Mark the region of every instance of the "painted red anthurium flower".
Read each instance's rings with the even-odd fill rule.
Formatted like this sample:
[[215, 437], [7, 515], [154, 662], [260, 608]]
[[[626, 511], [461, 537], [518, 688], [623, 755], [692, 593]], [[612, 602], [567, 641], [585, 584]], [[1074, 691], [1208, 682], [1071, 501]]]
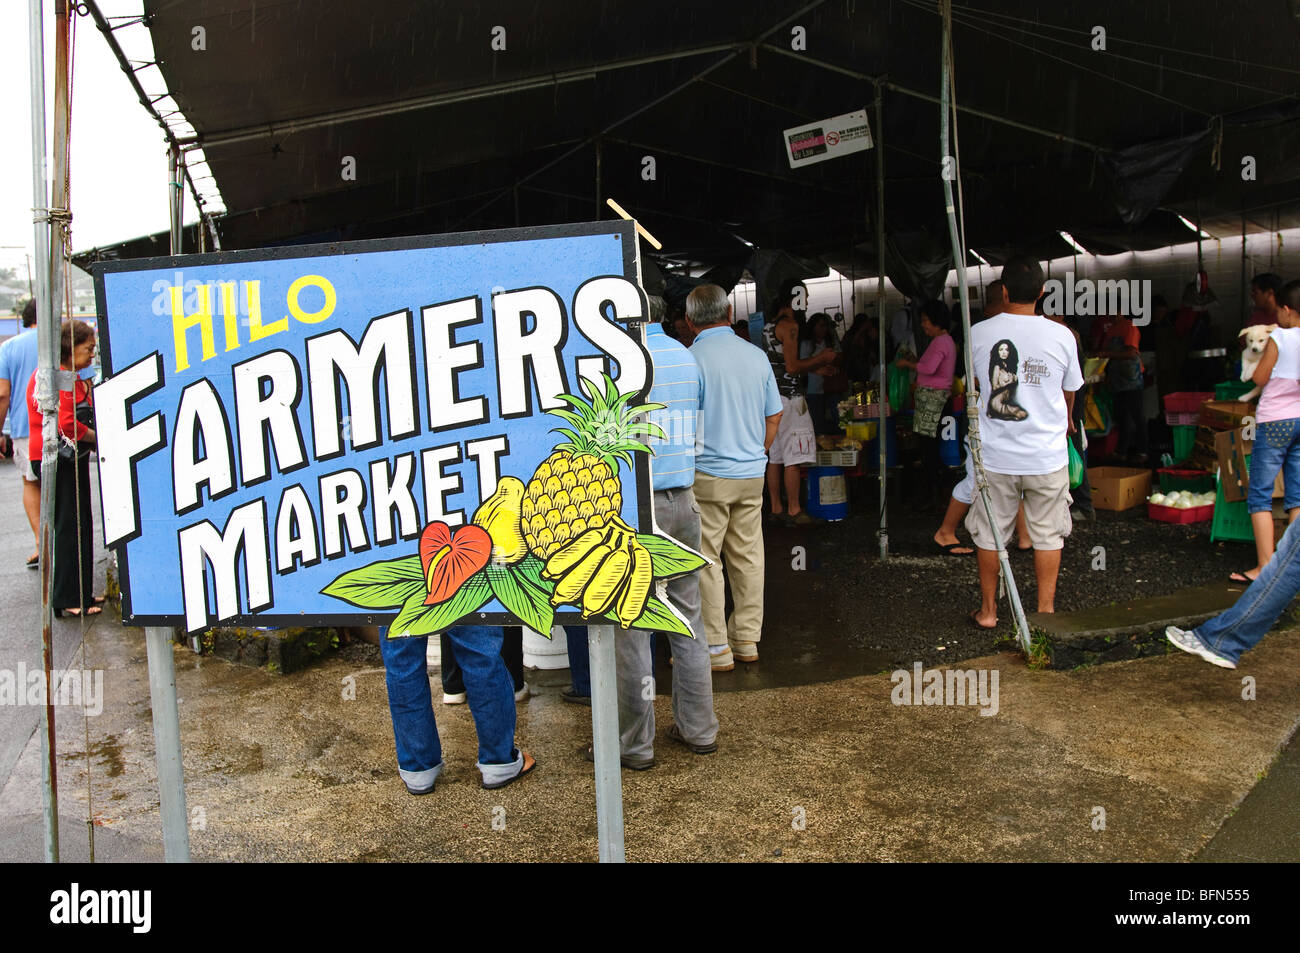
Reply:
[[436, 605], [452, 597], [469, 578], [486, 566], [490, 559], [492, 550], [491, 536], [482, 528], [472, 524], [462, 526], [453, 531], [445, 522], [432, 522], [425, 527], [419, 540], [419, 553], [428, 591], [425, 605]]

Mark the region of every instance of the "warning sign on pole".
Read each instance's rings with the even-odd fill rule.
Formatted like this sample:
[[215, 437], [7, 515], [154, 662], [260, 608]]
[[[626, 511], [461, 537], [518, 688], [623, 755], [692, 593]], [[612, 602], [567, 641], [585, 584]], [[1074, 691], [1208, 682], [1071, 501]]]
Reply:
[[870, 149], [873, 145], [865, 109], [856, 111], [817, 122], [797, 126], [784, 131], [787, 157], [791, 168], [797, 168], [845, 155]]

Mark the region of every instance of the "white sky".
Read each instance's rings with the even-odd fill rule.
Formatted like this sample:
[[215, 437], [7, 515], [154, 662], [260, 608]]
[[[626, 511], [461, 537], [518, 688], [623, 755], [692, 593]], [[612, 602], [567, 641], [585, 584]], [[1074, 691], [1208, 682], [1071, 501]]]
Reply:
[[[105, 40], [89, 16], [76, 18], [72, 116], [71, 180], [73, 249], [78, 251], [168, 229], [166, 146], [162, 130], [140, 104]], [[0, 100], [0, 128], [5, 129], [5, 145], [0, 154], [0, 265], [19, 266], [33, 247], [31, 155], [28, 0], [3, 0], [0, 4]], [[145, 62], [153, 58], [149, 34], [142, 25], [134, 25], [115, 31], [128, 59]], [[45, 48], [47, 137], [52, 124], [53, 0], [42, 0], [45, 13]], [[105, 17], [138, 16], [142, 11], [141, 0], [98, 0]], [[155, 66], [138, 72], [146, 92], [153, 97], [165, 91], [162, 76]], [[195, 219], [192, 205], [187, 202], [185, 222]], [[168, 108], [171, 100], [164, 100], [159, 107]]]

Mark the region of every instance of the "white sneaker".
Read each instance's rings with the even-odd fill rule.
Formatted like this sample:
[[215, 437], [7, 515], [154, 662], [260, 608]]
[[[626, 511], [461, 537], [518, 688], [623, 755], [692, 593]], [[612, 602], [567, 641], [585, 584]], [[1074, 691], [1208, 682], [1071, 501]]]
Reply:
[[1184, 631], [1175, 626], [1168, 626], [1166, 630], [1166, 636], [1170, 643], [1187, 653], [1196, 655], [1208, 662], [1217, 666], [1229, 669], [1236, 669], [1236, 663], [1208, 648], [1193, 631]]
[[518, 691], [514, 693], [514, 698], [517, 703], [525, 701], [530, 697], [530, 691], [526, 683], [525, 686]]
[[451, 705], [466, 704], [466, 693], [449, 694], [444, 692], [442, 698], [444, 705]]

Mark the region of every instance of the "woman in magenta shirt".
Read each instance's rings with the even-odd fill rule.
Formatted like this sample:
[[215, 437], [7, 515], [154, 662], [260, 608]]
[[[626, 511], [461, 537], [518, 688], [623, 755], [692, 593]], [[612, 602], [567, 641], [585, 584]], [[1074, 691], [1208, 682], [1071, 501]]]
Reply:
[[913, 431], [923, 442], [924, 480], [932, 492], [938, 484], [940, 469], [938, 427], [951, 392], [957, 355], [955, 343], [949, 332], [951, 320], [950, 313], [941, 301], [933, 300], [924, 306], [920, 325], [930, 342], [924, 354], [917, 362], [900, 358], [895, 362], [897, 366], [915, 370], [917, 374], [914, 402]]

